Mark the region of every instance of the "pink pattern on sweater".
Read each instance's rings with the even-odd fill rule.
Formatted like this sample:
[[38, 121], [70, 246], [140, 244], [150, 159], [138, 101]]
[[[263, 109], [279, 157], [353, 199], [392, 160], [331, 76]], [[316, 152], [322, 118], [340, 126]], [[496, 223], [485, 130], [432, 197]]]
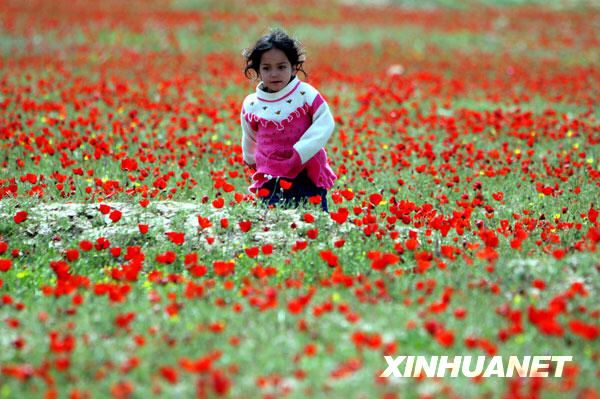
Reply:
[[304, 105], [291, 112], [289, 116], [280, 122], [272, 120], [265, 119], [258, 116], [254, 114], [246, 113], [245, 118], [254, 130], [258, 130], [258, 123], [262, 128], [267, 129], [271, 126], [275, 127], [279, 131], [283, 130], [296, 119], [300, 118], [304, 115], [307, 115], [312, 109], [312, 107], [305, 103]]

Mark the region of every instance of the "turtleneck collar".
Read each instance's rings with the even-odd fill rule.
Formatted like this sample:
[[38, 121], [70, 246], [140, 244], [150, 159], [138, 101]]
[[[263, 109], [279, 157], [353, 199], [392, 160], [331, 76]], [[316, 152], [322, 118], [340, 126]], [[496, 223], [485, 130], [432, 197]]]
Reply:
[[262, 82], [257, 85], [256, 90], [257, 98], [262, 101], [269, 102], [276, 102], [281, 100], [287, 97], [293, 93], [297, 88], [301, 82], [297, 76], [294, 76], [292, 80], [281, 90], [273, 93], [264, 91], [262, 88]]

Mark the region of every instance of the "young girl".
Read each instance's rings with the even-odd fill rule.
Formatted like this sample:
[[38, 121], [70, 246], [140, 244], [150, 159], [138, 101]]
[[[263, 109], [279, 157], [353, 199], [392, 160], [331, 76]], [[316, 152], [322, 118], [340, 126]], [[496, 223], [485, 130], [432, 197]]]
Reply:
[[314, 196], [320, 196], [322, 210], [327, 211], [327, 190], [331, 188], [336, 178], [328, 163], [324, 147], [334, 129], [334, 121], [327, 104], [316, 89], [298, 78], [297, 73], [301, 72], [306, 75], [303, 69], [304, 54], [298, 42], [290, 38], [284, 31], [277, 29], [259, 39], [252, 49], [243, 51], [246, 61], [245, 76], [252, 78], [252, 70], [260, 81], [255, 92], [246, 97], [241, 110], [242, 144], [244, 162], [257, 171], [252, 175], [253, 183], [248, 190], [259, 195], [266, 204], [273, 205], [281, 202], [296, 205]]

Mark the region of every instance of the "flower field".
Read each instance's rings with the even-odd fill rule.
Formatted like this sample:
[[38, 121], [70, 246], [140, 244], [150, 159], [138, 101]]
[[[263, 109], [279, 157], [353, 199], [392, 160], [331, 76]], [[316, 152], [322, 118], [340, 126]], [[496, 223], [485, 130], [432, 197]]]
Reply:
[[[579, 398], [600, 398], [600, 216], [600, 7], [587, 1], [333, 1], [142, 1], [0, 0], [0, 399], [9, 398]], [[330, 213], [311, 203], [298, 209], [267, 209], [247, 190], [252, 172], [242, 163], [240, 104], [258, 83], [244, 78], [242, 50], [275, 25], [301, 40], [307, 52], [305, 80], [322, 92], [336, 120], [336, 129], [326, 148], [337, 182], [328, 195]], [[428, 377], [382, 378], [386, 355], [468, 356], [572, 355], [561, 377]]]

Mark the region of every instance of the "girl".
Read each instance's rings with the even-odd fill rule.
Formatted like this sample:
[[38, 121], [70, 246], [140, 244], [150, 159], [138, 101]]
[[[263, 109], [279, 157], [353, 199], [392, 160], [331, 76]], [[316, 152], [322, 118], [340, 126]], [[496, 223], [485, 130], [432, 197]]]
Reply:
[[311, 197], [320, 196], [322, 209], [327, 212], [327, 190], [331, 188], [336, 178], [328, 163], [324, 147], [334, 129], [334, 121], [327, 104], [316, 89], [298, 78], [297, 73], [301, 72], [306, 76], [302, 66], [304, 62], [304, 54], [298, 42], [290, 38], [284, 31], [277, 29], [259, 39], [253, 48], [243, 52], [246, 60], [245, 77], [252, 78], [252, 70], [260, 81], [255, 91], [244, 99], [241, 114], [243, 160], [247, 165], [256, 170], [252, 177], [253, 182], [249, 190], [261, 197], [265, 204], [274, 205], [280, 202], [297, 205]]

